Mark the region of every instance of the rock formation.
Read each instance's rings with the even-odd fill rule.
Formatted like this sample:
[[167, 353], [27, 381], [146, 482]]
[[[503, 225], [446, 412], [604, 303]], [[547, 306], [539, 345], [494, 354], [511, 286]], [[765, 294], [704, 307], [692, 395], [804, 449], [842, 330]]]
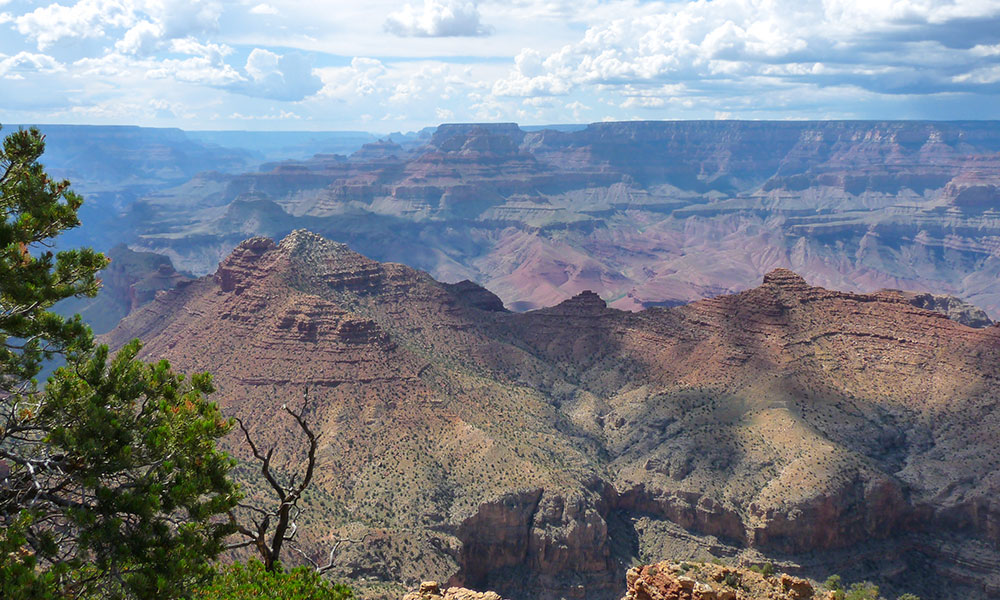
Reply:
[[407, 594], [403, 596], [403, 600], [503, 600], [500, 596], [494, 592], [489, 591], [480, 593], [470, 589], [455, 587], [450, 587], [442, 591], [437, 581], [427, 581], [421, 583], [418, 590]]
[[119, 321], [132, 311], [152, 301], [156, 293], [174, 288], [192, 279], [177, 272], [168, 257], [148, 252], [135, 252], [122, 243], [105, 253], [111, 262], [100, 274], [103, 285], [95, 298], [72, 298], [59, 303], [56, 308], [62, 315], [80, 314], [96, 333], [106, 333], [115, 327]]
[[622, 600], [807, 600], [819, 596], [809, 581], [786, 574], [768, 576], [754, 570], [703, 563], [698, 564], [661, 562], [656, 564], [629, 569], [626, 577], [627, 591]]
[[629, 312], [611, 308], [597, 295], [585, 291], [555, 306], [524, 313], [504, 311], [495, 296], [471, 283], [443, 284], [403, 264], [377, 262], [307, 231], [295, 231], [278, 243], [259, 237], [242, 242], [213, 274], [158, 295], [105, 338], [114, 346], [140, 336], [146, 359], [168, 359], [180, 371], [212, 371], [221, 407], [244, 420], [263, 445], [277, 444], [279, 464], [297, 462], [299, 442], [278, 407], [309, 389], [316, 406], [309, 416], [323, 436], [320, 472], [298, 531], [310, 552], [325, 560], [333, 539], [367, 539], [342, 548], [335, 560], [339, 576], [413, 585], [425, 577], [521, 599], [619, 598], [621, 579], [634, 559], [725, 557], [758, 562], [765, 556], [797, 576], [878, 580], [885, 589], [922, 592], [923, 577], [948, 578], [949, 597], [986, 598], [1000, 593], [1000, 409], [1000, 327], [971, 328], [914, 304], [900, 292], [864, 294], [827, 290], [788, 270], [772, 270], [756, 288], [676, 307]]
[[914, 306], [941, 313], [958, 322], [969, 327], [980, 328], [995, 324], [982, 309], [951, 295], [938, 295], [926, 293], [901, 292]]

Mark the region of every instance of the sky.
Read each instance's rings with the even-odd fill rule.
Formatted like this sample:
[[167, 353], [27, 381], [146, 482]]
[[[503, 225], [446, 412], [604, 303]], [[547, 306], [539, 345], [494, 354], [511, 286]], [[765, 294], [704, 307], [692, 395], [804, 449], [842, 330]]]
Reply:
[[321, 0], [288, 2], [279, 0], [194, 1], [190, 0], [0, 0], [0, 123], [122, 124], [190, 129], [411, 131], [445, 122], [585, 123], [606, 120], [689, 119], [1000, 119], [1000, 0], [710, 0], [659, 2], [634, 0]]

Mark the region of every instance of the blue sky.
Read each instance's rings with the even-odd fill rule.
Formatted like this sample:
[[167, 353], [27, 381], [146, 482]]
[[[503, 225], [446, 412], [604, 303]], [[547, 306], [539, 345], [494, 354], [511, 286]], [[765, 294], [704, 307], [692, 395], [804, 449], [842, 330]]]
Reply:
[[412, 0], [297, 1], [85, 0], [38, 1], [0, 0], [0, 122], [119, 124], [215, 129], [407, 131], [447, 121], [514, 121], [527, 124], [643, 119], [802, 119], [859, 118], [1000, 119], [1000, 0], [704, 0], [693, 2], [643, 2], [636, 0]]

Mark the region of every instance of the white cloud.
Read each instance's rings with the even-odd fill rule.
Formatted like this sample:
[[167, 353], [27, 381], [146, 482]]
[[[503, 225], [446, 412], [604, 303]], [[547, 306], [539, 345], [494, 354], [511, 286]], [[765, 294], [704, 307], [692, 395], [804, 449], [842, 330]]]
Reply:
[[163, 26], [147, 21], [141, 21], [126, 32], [121, 40], [115, 43], [115, 49], [125, 54], [146, 55], [153, 53], [159, 47], [163, 32]]
[[993, 84], [1000, 82], [1000, 64], [988, 67], [980, 68], [964, 74], [960, 75], [954, 77], [954, 81], [958, 83]]
[[[131, 121], [130, 110], [147, 124], [183, 125], [184, 118], [196, 118], [199, 127], [239, 126], [245, 121], [232, 115], [275, 118], [286, 108], [318, 127], [349, 127], [407, 117], [399, 126], [417, 128], [442, 121], [494, 119], [542, 123], [617, 118], [709, 118], [727, 112], [738, 118], [955, 118], [955, 114], [1000, 119], [1000, 3], [995, 0], [662, 0], [374, 0], [335, 3], [337, 10], [317, 10], [316, 4], [277, 0], [1, 0], [0, 58], [4, 65], [0, 120], [24, 120], [42, 97], [46, 104], [29, 117], [39, 122], [59, 106], [67, 118]], [[464, 36], [491, 33], [488, 41]], [[148, 104], [163, 97], [172, 104]]]
[[162, 25], [164, 37], [169, 39], [196, 36], [202, 34], [216, 32], [219, 26], [219, 20], [223, 12], [223, 3], [213, 0], [136, 0], [141, 6], [142, 12], [155, 22]]
[[255, 79], [263, 79], [277, 71], [281, 56], [277, 54], [261, 48], [255, 48], [248, 57], [245, 68], [248, 73]]
[[399, 36], [430, 37], [479, 36], [491, 34], [492, 29], [481, 24], [479, 11], [475, 2], [464, 0], [425, 0], [422, 7], [407, 4], [400, 10], [389, 15], [384, 24], [385, 30]]
[[228, 117], [231, 119], [245, 121], [276, 121], [299, 120], [303, 119], [302, 116], [294, 112], [282, 110], [265, 114], [245, 114], [238, 112], [233, 113]]
[[172, 40], [169, 47], [171, 52], [195, 56], [202, 56], [217, 62], [221, 61], [224, 57], [232, 54], [233, 49], [225, 44], [207, 43], [203, 43], [192, 37]]
[[230, 65], [214, 61], [208, 57], [199, 56], [185, 59], [166, 59], [158, 62], [155, 67], [148, 70], [146, 76], [155, 79], [172, 79], [176, 81], [206, 85], [216, 87], [224, 87], [239, 84], [244, 81], [244, 77]]
[[54, 3], [15, 18], [17, 31], [35, 42], [40, 50], [46, 49], [56, 42], [64, 38], [100, 38], [105, 36], [107, 28], [129, 27], [135, 20], [133, 8], [130, 2], [123, 0], [83, 0], [69, 6]]
[[362, 57], [354, 57], [349, 67], [342, 67], [318, 70], [324, 85], [319, 93], [319, 97], [348, 101], [372, 95], [379, 91], [386, 91], [387, 87], [382, 80], [387, 72], [385, 65], [377, 59]]
[[493, 93], [498, 96], [532, 97], [542, 95], [564, 95], [569, 93], [573, 84], [563, 75], [556, 71], [559, 54], [554, 55], [544, 60], [540, 52], [529, 48], [521, 51], [515, 58], [515, 69], [507, 78], [496, 81], [493, 87]]
[[123, 28], [128, 30], [117, 44], [120, 50], [135, 53], [146, 50], [156, 38], [172, 39], [215, 30], [222, 12], [222, 4], [216, 1], [194, 0], [81, 0], [69, 5], [53, 3], [14, 18], [17, 31], [35, 42], [39, 49], [45, 49], [64, 39], [98, 39], [107, 37]]
[[301, 55], [295, 54], [280, 55], [262, 48], [255, 48], [247, 58], [245, 69], [249, 76], [249, 81], [232, 86], [233, 90], [246, 95], [279, 100], [298, 101], [317, 92], [324, 86], [322, 80], [315, 74], [309, 61]]
[[22, 79], [28, 73], [34, 72], [47, 73], [53, 73], [65, 70], [63, 65], [50, 56], [22, 51], [12, 56], [0, 55], [0, 77], [12, 79]]
[[[971, 0], [876, 3], [859, 0], [827, 0], [823, 4], [796, 0], [719, 0], [667, 4], [660, 13], [621, 18], [589, 28], [580, 40], [546, 56], [529, 48], [520, 52], [509, 75], [495, 83], [493, 91], [496, 96], [532, 96], [542, 94], [570, 94], [582, 86], [659, 85], [666, 82], [696, 82], [707, 86], [720, 81], [760, 89], [758, 77], [801, 84], [804, 78], [818, 85], [853, 85], [889, 93], [920, 92], [949, 83], [990, 83], [991, 76], [970, 76], [973, 71], [983, 68], [975, 62], [994, 55], [995, 28], [1000, 26], [1000, 3]], [[660, 100], [630, 96], [621, 106], [658, 106]], [[954, 76], [955, 70], [971, 74], [964, 78]]]
[[1000, 56], [1000, 44], [989, 45], [979, 44], [969, 50], [973, 55], [982, 56]]
[[280, 12], [274, 7], [270, 5], [265, 3], [261, 3], [254, 6], [249, 12], [256, 15], [276, 15]]

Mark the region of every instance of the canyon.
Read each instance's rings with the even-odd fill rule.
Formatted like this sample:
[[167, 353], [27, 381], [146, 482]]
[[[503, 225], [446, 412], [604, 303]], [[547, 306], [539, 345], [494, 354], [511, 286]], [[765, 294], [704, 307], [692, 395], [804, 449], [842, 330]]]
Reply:
[[448, 124], [417, 134], [384, 138], [348, 154], [322, 153], [309, 158], [267, 162], [252, 172], [205, 172], [177, 185], [156, 188], [123, 209], [118, 239], [134, 249], [166, 254], [180, 271], [206, 275], [244, 238], [256, 235], [278, 238], [305, 227], [379, 260], [402, 262], [449, 283], [470, 279], [494, 292], [511, 309], [520, 311], [551, 306], [590, 289], [614, 307], [629, 310], [672, 305], [748, 289], [774, 268], [790, 268], [818, 285], [862, 293], [888, 288], [957, 296], [1000, 318], [998, 241], [1000, 237], [1000, 123], [989, 121], [795, 121], [783, 122], [691, 121], [597, 123], [580, 127], [522, 128], [514, 124]]
[[[500, 296], [468, 280], [447, 284], [405, 264], [377, 261], [309, 231], [295, 230], [278, 242], [263, 236], [244, 240], [209, 274], [156, 294], [102, 339], [114, 347], [140, 337], [145, 360], [167, 359], [181, 372], [212, 371], [223, 411], [241, 417], [261, 444], [277, 446], [277, 464], [295, 466], [302, 447], [280, 406], [298, 402], [306, 388], [313, 401], [306, 416], [322, 435], [319, 472], [299, 524], [301, 540], [315, 559], [324, 559], [337, 539], [355, 539], [335, 553], [335, 575], [355, 581], [365, 596], [393, 597], [427, 578], [514, 598], [620, 598], [626, 573], [635, 561], [711, 559], [756, 563], [771, 561], [784, 572], [821, 581], [836, 572], [853, 581], [873, 579], [889, 591], [933, 592], [935, 598], [988, 598], [1000, 594], [1000, 410], [1000, 327], [962, 325], [964, 310], [948, 316], [950, 303], [891, 289], [862, 293], [830, 290], [786, 268], [771, 269], [746, 290], [672, 307], [619, 310], [593, 291], [583, 290], [555, 305], [526, 312], [509, 311]], [[253, 465], [244, 463], [235, 474], [252, 483]], [[228, 448], [244, 459], [247, 451], [233, 437]], [[502, 144], [487, 134], [478, 145]]]

